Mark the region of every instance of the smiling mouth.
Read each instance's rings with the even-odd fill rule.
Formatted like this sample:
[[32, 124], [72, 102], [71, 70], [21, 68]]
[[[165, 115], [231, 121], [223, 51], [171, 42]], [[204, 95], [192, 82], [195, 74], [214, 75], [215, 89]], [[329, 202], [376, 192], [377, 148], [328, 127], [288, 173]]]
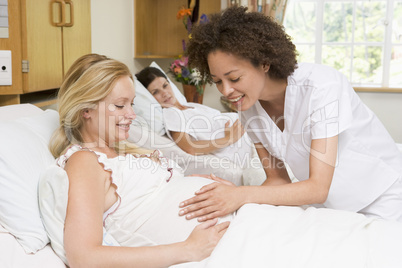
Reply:
[[230, 99], [227, 100], [233, 103], [237, 102], [246, 95], [242, 95], [236, 98]]
[[130, 124], [118, 124], [118, 128], [119, 127], [127, 129], [130, 128]]

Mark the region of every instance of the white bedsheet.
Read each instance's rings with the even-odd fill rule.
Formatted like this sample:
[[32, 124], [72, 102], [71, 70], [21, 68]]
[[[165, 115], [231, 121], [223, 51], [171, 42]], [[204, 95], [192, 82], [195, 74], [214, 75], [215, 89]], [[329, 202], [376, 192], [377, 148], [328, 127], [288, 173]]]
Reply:
[[210, 257], [202, 262], [174, 266], [174, 267], [209, 268], [221, 268], [228, 267], [233, 268], [258, 267], [288, 268], [402, 268], [402, 223], [371, 219], [360, 214], [342, 211], [327, 209], [308, 208], [305, 210], [299, 207], [279, 207], [267, 205], [248, 204], [241, 208], [228, 230]]
[[11, 234], [0, 225], [0, 267], [3, 268], [57, 268], [66, 268], [65, 264], [57, 256], [49, 244], [44, 248], [39, 251], [35, 254], [26, 254], [23, 248]]
[[[279, 207], [267, 205], [248, 204], [241, 208], [224, 236], [209, 258], [199, 263], [191, 263], [173, 266], [177, 268], [257, 268], [261, 267], [286, 268], [402, 268], [402, 223], [371, 219], [359, 214], [349, 212], [326, 209], [309, 208], [305, 210], [298, 207]], [[22, 267], [39, 268], [65, 268], [64, 264], [56, 255], [49, 245], [35, 254], [26, 254], [15, 238], [0, 225], [0, 268], [18, 268]]]

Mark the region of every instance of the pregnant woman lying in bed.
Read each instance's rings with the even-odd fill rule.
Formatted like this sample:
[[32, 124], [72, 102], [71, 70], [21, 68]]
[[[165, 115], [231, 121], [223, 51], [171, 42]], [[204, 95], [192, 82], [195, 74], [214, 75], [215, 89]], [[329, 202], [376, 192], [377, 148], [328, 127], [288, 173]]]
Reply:
[[[57, 165], [49, 168], [43, 176], [39, 188], [41, 215], [55, 251], [69, 266], [92, 267], [166, 267], [174, 264], [201, 260], [209, 256], [215, 246], [227, 229], [229, 222], [225, 221], [218, 224], [216, 219], [200, 225], [196, 220], [188, 221], [178, 215], [178, 203], [192, 196], [197, 189], [213, 181], [209, 179], [200, 177], [184, 178], [180, 168], [172, 161], [162, 157], [158, 152], [147, 152], [125, 142], [131, 122], [136, 118], [132, 106], [135, 95], [132, 75], [126, 65], [95, 53], [80, 58], [72, 65], [59, 91], [58, 100], [60, 119], [60, 126], [53, 135], [50, 147], [51, 152], [57, 159]], [[104, 245], [104, 230], [119, 243], [119, 247], [108, 246]]]

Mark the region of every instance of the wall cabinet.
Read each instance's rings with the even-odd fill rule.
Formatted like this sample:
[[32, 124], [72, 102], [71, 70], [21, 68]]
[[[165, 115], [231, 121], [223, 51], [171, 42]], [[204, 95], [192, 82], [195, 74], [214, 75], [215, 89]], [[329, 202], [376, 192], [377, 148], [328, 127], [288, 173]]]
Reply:
[[0, 105], [20, 103], [22, 94], [37, 92], [43, 96], [44, 90], [57, 89], [61, 85], [64, 75], [73, 62], [80, 56], [91, 52], [90, 0], [11, 0], [9, 4], [9, 24], [11, 28], [9, 39], [0, 40], [0, 49], [12, 50], [13, 68], [12, 86], [0, 86]]
[[[182, 22], [175, 17], [182, 6], [187, 7], [187, 0], [134, 0], [135, 57], [138, 58], [172, 58], [177, 56], [183, 52], [182, 47], [182, 40], [187, 37], [187, 33]], [[208, 14], [217, 12], [221, 10], [221, 0], [200, 0], [200, 8], [199, 15], [204, 14]]]

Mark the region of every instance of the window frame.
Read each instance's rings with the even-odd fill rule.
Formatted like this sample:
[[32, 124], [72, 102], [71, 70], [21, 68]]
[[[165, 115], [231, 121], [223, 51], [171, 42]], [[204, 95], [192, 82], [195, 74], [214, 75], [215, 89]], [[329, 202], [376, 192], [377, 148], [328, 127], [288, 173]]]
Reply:
[[[386, 15], [384, 22], [385, 28], [384, 38], [383, 42], [370, 42], [371, 45], [379, 45], [383, 47], [382, 64], [383, 69], [382, 72], [382, 77], [381, 86], [368, 86], [352, 85], [356, 91], [365, 92], [381, 92], [402, 93], [402, 87], [389, 87], [391, 58], [385, 55], [391, 55], [392, 49], [392, 33], [393, 7], [397, 1], [391, 0], [378, 0], [386, 3]], [[333, 43], [329, 43], [323, 42], [324, 26], [324, 7], [327, 2], [349, 2], [353, 4], [353, 12], [355, 13], [357, 4], [356, 0], [288, 0], [288, 6], [291, 1], [303, 3], [304, 2], [315, 3], [316, 7], [315, 16], [316, 16], [315, 35], [315, 42], [298, 42], [294, 40], [293, 41], [295, 45], [310, 45], [314, 46], [315, 57], [314, 59], [315, 63], [322, 64], [322, 55], [323, 45], [333, 45]], [[353, 70], [353, 50], [355, 45], [367, 45], [367, 42], [354, 42], [354, 39], [351, 43], [341, 42], [335, 44], [338, 45], [351, 47], [351, 62], [350, 75]], [[355, 29], [355, 15], [353, 15], [352, 29]], [[285, 14], [284, 22], [286, 19], [286, 12]]]

